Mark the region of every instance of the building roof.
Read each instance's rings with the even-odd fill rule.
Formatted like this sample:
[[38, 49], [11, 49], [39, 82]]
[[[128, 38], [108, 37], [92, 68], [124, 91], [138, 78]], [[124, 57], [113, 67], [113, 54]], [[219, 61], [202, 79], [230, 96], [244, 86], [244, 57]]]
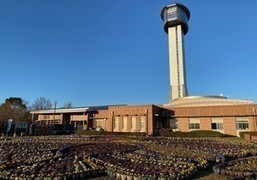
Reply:
[[90, 109], [88, 108], [64, 108], [66, 109], [62, 108], [64, 109], [57, 109], [41, 110], [36, 110], [29, 112], [32, 114], [46, 114], [61, 113], [73, 113], [86, 112]]
[[235, 99], [230, 99], [224, 96], [186, 96], [188, 97], [184, 97], [173, 100], [173, 102], [166, 104], [162, 105], [166, 108], [186, 107], [190, 107], [207, 106], [215, 106], [234, 105], [241, 105], [250, 104], [254, 104], [253, 101], [249, 100]]
[[125, 104], [119, 104], [117, 105], [110, 105], [94, 106], [82, 107], [66, 108], [49, 109], [45, 110], [34, 110], [29, 113], [34, 114], [52, 114], [57, 113], [55, 114], [66, 113], [79, 113], [102, 110], [106, 110], [110, 107], [121, 106], [128, 106]]

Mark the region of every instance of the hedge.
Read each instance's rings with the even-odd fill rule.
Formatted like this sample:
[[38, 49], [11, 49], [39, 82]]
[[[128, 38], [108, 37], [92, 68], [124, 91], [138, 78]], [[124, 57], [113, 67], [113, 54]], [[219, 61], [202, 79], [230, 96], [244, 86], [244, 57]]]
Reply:
[[53, 131], [53, 126], [49, 125], [45, 125], [47, 126], [38, 126], [36, 127], [34, 135], [51, 135]]
[[197, 130], [189, 132], [185, 132], [177, 131], [174, 132], [170, 130], [165, 130], [165, 129], [160, 131], [160, 135], [166, 137], [232, 137], [229, 135], [223, 134], [219, 132], [215, 131], [207, 130]]
[[144, 136], [148, 135], [146, 133], [134, 132], [114, 132], [102, 131], [86, 130], [78, 130], [74, 132], [76, 133], [74, 134], [85, 135], [112, 135], [127, 136]]
[[[174, 132], [166, 129], [162, 129], [161, 131], [160, 129], [160, 135], [164, 137], [232, 137], [231, 135], [223, 134], [219, 132], [215, 131], [205, 130], [197, 130], [189, 132], [184, 132], [178, 131]], [[128, 136], [144, 136], [148, 135], [146, 133], [134, 132], [114, 132], [102, 131], [84, 130], [78, 130], [74, 132], [76, 133], [74, 134], [85, 135], [109, 135]]]
[[250, 136], [254, 136], [252, 135], [257, 136], [257, 131], [242, 131], [244, 132], [239, 132], [239, 134], [240, 138], [244, 138], [244, 134], [249, 134]]

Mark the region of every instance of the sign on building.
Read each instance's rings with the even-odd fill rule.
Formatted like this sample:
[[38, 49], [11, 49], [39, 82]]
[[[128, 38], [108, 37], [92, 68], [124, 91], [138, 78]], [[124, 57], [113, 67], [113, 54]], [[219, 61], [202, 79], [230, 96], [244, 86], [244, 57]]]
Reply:
[[17, 121], [15, 124], [15, 128], [18, 129], [27, 129], [28, 123], [26, 122], [21, 122]]

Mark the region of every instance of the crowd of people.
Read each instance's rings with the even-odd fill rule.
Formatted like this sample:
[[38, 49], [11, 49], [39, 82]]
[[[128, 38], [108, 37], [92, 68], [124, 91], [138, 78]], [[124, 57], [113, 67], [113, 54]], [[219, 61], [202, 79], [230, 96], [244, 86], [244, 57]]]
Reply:
[[[231, 171], [243, 173], [243, 177], [251, 173], [251, 177], [256, 172], [252, 170], [256, 165], [257, 146], [249, 142], [208, 139], [177, 138], [139, 137], [95, 136], [74, 136], [56, 136], [34, 137], [28, 137], [5, 139], [0, 140], [0, 179], [30, 178], [37, 179], [45, 177], [52, 179], [62, 179], [66, 177], [74, 179], [82, 179], [106, 175], [120, 179], [188, 179], [209, 167], [209, 163], [217, 163], [216, 171], [220, 174], [226, 176], [231, 175]], [[233, 157], [233, 164], [225, 160]], [[238, 171], [239, 167], [249, 171]]]

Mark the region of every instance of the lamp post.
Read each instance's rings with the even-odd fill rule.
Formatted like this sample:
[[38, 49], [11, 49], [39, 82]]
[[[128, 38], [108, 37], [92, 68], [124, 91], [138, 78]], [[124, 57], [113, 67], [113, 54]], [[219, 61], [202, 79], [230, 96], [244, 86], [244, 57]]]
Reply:
[[256, 116], [256, 110], [257, 109], [253, 108], [253, 117], [254, 127], [255, 129], [253, 130], [257, 131], [257, 127]]
[[56, 110], [57, 101], [54, 101], [54, 111], [53, 122], [55, 120], [55, 116]]
[[112, 111], [111, 125], [111, 131], [114, 132], [114, 111]]

